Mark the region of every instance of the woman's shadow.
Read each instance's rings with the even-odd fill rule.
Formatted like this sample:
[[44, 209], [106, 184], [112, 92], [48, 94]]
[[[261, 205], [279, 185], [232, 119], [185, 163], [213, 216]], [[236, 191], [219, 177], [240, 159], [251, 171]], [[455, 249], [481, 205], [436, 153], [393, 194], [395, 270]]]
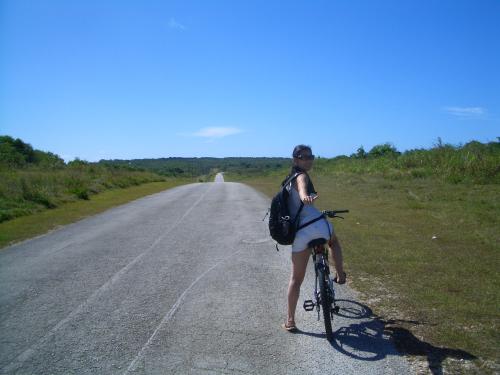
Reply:
[[[435, 375], [443, 374], [442, 363], [447, 358], [470, 360], [478, 358], [468, 352], [458, 349], [436, 347], [415, 337], [408, 329], [402, 327], [402, 325], [421, 325], [419, 321], [397, 320], [398, 319], [385, 320], [375, 315], [369, 307], [355, 301], [343, 299], [335, 300], [340, 308], [339, 312], [336, 316], [345, 318], [363, 320], [359, 323], [353, 323], [334, 332], [334, 338], [331, 342], [332, 347], [342, 353], [356, 359], [366, 361], [375, 361], [383, 359], [388, 355], [420, 356], [426, 357], [430, 371]], [[297, 333], [313, 336], [325, 337], [326, 336], [303, 331]]]

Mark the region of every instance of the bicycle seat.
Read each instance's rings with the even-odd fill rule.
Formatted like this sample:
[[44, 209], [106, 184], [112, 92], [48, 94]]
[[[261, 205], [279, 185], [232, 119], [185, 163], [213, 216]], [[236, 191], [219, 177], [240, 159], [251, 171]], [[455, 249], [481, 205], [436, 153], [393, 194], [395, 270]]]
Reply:
[[314, 248], [314, 247], [323, 245], [328, 241], [324, 238], [318, 238], [309, 242], [308, 245], [309, 248]]

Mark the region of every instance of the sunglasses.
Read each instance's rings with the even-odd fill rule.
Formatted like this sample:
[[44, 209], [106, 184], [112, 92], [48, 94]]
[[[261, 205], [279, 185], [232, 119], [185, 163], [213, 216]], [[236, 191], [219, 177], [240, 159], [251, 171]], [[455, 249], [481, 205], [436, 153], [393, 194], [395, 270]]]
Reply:
[[303, 155], [299, 154], [297, 157], [298, 159], [305, 160], [313, 160], [315, 159], [315, 155]]

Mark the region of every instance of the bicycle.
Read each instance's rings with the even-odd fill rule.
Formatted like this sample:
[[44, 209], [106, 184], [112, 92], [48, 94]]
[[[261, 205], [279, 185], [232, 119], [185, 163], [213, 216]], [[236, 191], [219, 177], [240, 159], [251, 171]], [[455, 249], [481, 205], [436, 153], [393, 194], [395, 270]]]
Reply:
[[[335, 292], [333, 286], [333, 281], [330, 276], [330, 272], [328, 260], [328, 251], [325, 245], [327, 240], [323, 238], [318, 238], [309, 242], [308, 246], [311, 250], [314, 263], [315, 273], [314, 300], [305, 300], [303, 306], [306, 311], [312, 311], [316, 307], [319, 322], [320, 318], [320, 311], [322, 308], [327, 339], [330, 341], [333, 339], [332, 324], [333, 314], [338, 314], [340, 307], [336, 305], [335, 298]], [[344, 218], [336, 214], [340, 213], [346, 213], [350, 210], [344, 210], [328, 211], [326, 210], [321, 213], [328, 218]], [[319, 283], [319, 292], [318, 290]]]

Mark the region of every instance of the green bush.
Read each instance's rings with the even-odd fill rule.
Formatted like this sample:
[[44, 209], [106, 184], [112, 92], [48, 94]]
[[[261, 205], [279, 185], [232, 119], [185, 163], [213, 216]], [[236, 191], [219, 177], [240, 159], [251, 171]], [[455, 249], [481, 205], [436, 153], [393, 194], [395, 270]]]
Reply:
[[485, 144], [474, 141], [462, 146], [452, 146], [439, 141], [437, 145], [429, 150], [421, 149], [410, 150], [400, 154], [393, 145], [388, 144], [378, 145], [372, 148], [366, 157], [362, 148], [348, 158], [344, 157], [338, 157], [331, 159], [317, 159], [314, 169], [318, 173], [345, 173], [368, 174], [379, 174], [391, 178], [421, 178], [434, 176], [453, 183], [470, 183], [487, 184], [492, 183], [496, 184], [500, 183], [500, 142], [493, 142]]
[[[389, 143], [374, 146], [368, 153], [367, 156], [376, 158], [383, 157], [394, 157], [400, 155], [400, 153], [393, 145]], [[358, 151], [358, 157], [362, 155], [364, 151], [361, 147]]]

